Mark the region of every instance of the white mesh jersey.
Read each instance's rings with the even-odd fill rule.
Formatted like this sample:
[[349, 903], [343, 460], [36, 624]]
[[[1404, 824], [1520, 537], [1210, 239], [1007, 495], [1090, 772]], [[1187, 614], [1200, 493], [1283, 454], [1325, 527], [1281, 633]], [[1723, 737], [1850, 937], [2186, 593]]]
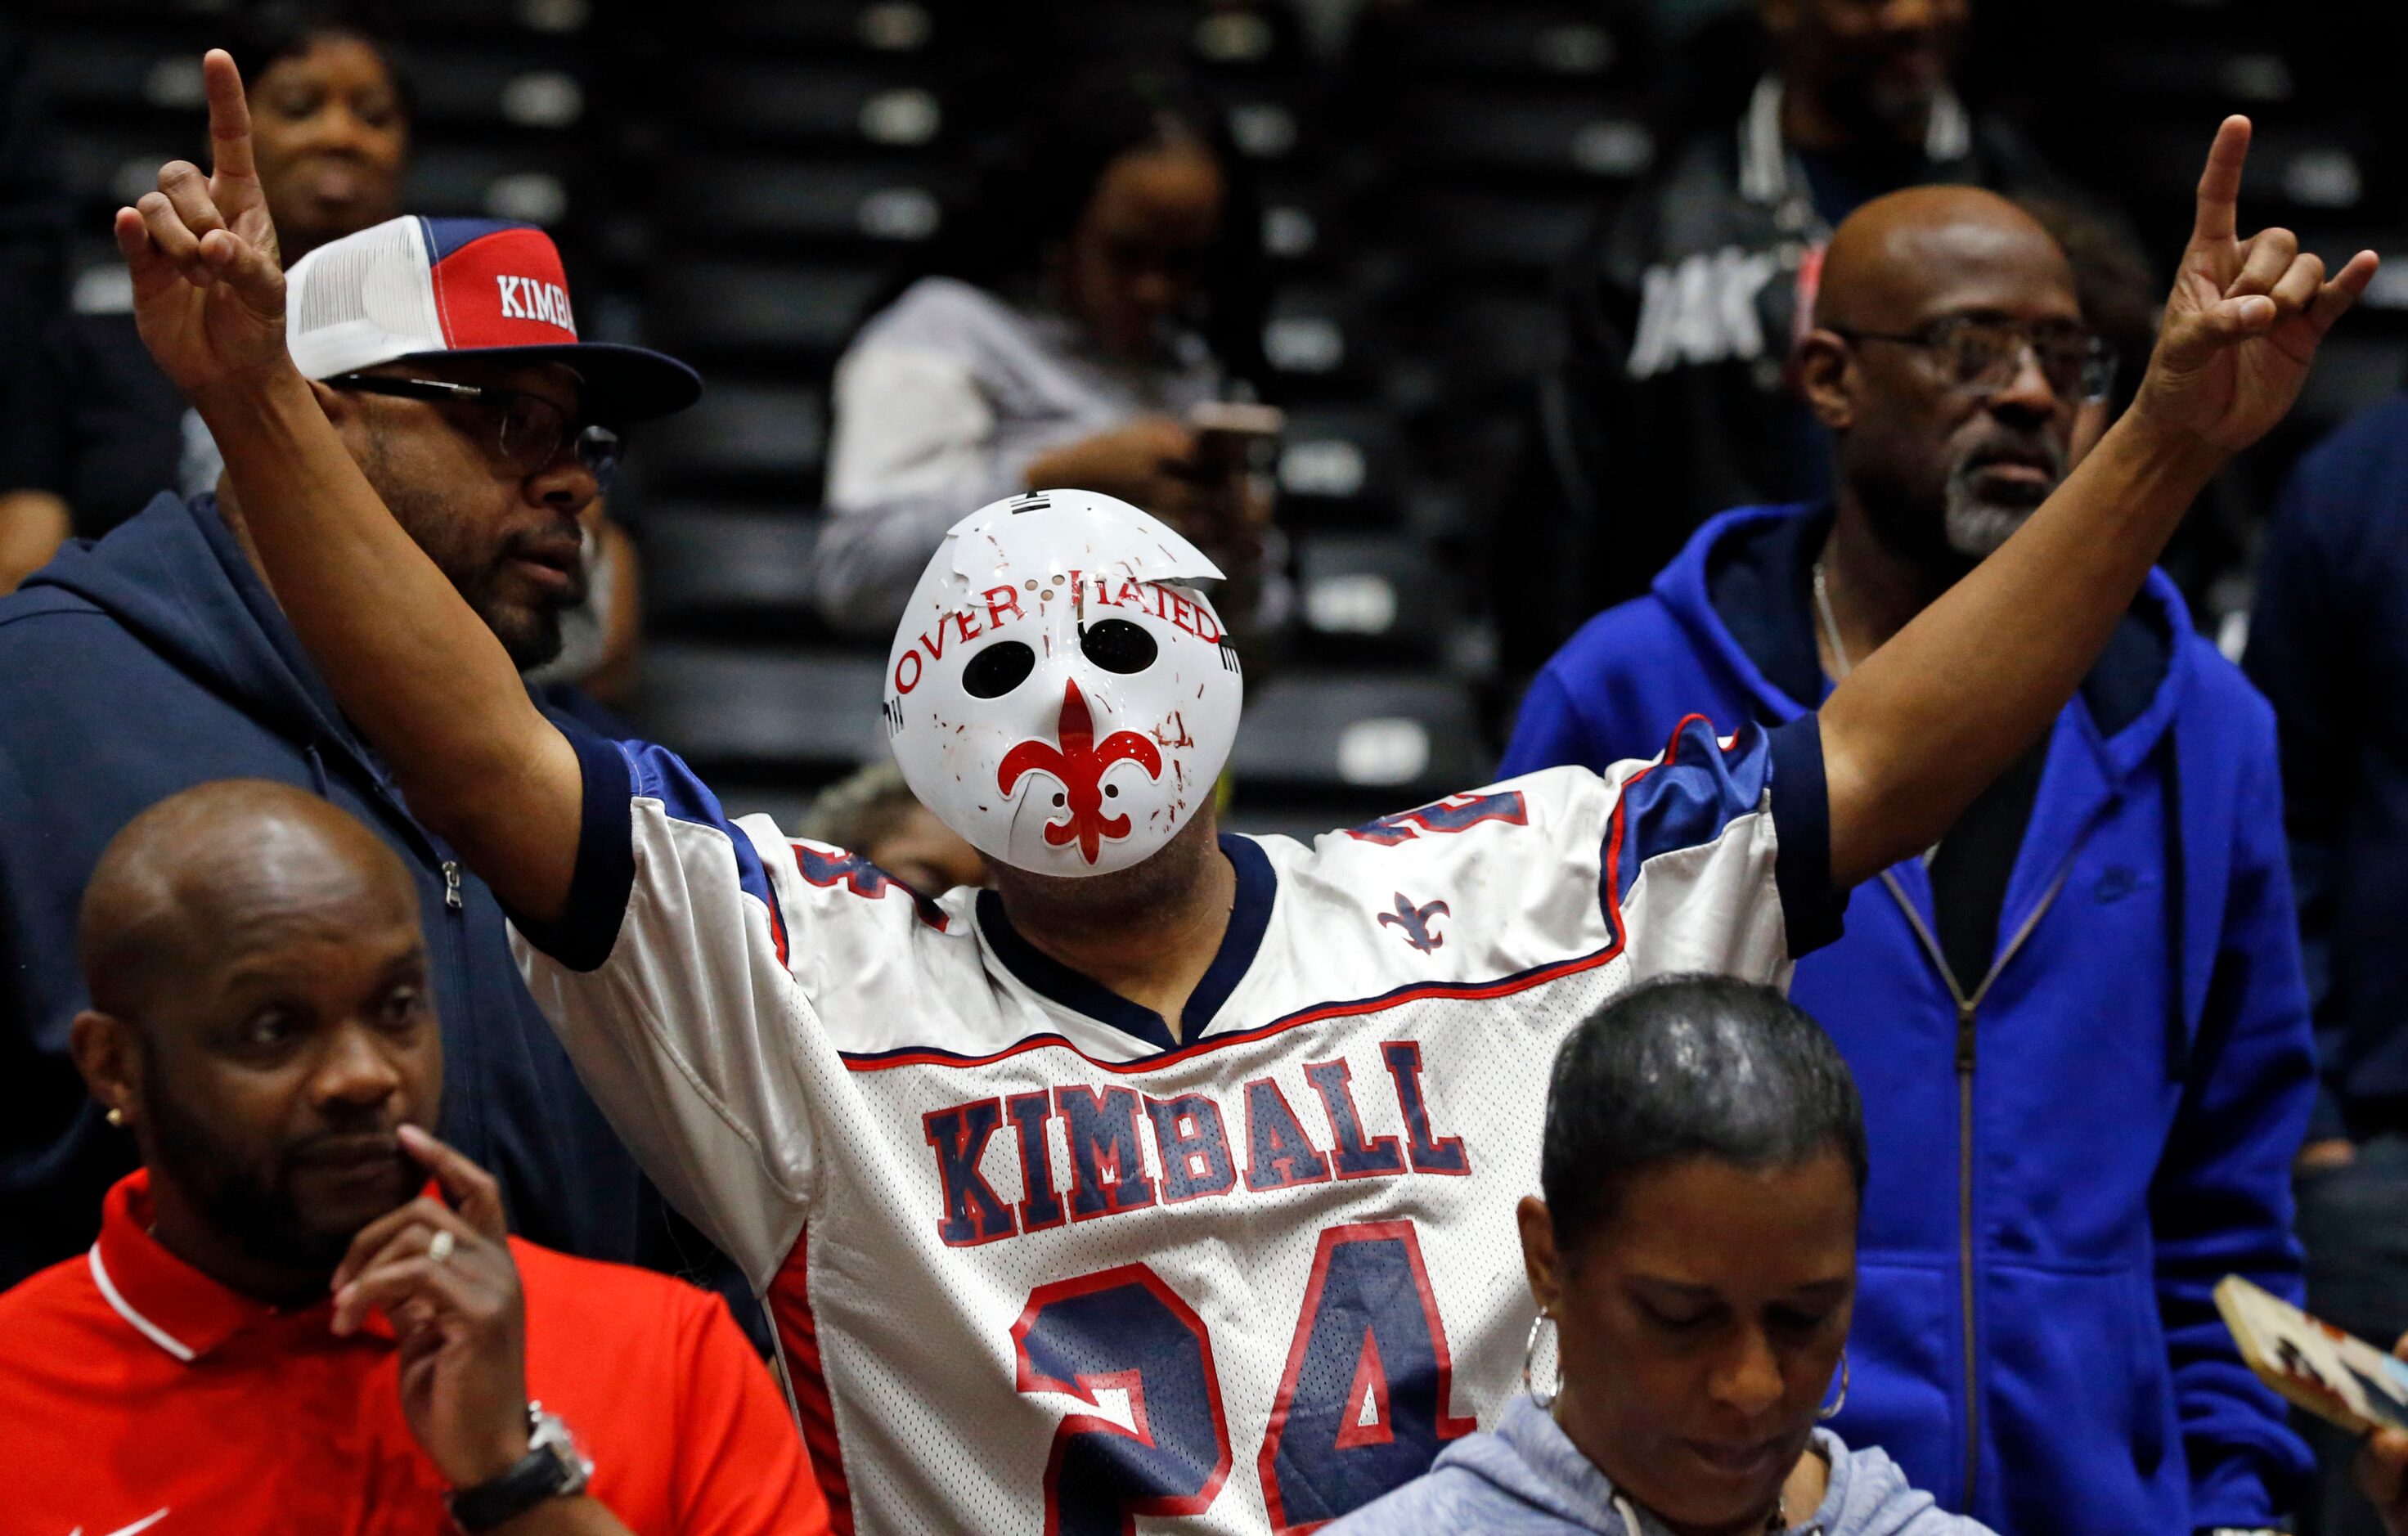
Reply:
[[1656, 763], [1550, 770], [1316, 840], [1223, 838], [1239, 880], [1226, 941], [1186, 1010], [1187, 1035], [1043, 956], [1016, 934], [991, 894], [920, 901], [858, 857], [782, 836], [766, 817], [731, 825], [679, 760], [658, 748], [582, 743], [588, 820], [567, 917], [522, 949], [530, 983], [602, 1105], [666, 1194], [748, 1270], [775, 1321], [814, 1457], [840, 1525], [865, 1532], [1255, 1532], [1312, 1528], [1423, 1471], [1443, 1443], [1493, 1419], [1515, 1388], [1532, 1306], [1522, 1271], [1513, 1205], [1536, 1188], [1547, 1079], [1558, 1041], [1603, 999], [1648, 975], [1706, 969], [1785, 983], [1803, 907], [1829, 912], [1820, 745], [1811, 718], [1723, 740], [1693, 720]]

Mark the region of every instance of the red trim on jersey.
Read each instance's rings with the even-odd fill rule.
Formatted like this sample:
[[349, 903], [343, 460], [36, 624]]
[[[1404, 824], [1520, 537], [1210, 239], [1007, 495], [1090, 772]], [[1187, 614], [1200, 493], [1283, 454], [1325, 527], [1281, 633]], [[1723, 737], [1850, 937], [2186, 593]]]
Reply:
[[769, 884], [769, 899], [765, 903], [768, 911], [776, 956], [781, 968], [791, 969], [789, 962], [789, 944], [787, 931], [782, 917], [781, 901], [777, 897], [775, 883]]
[[[1321, 1232], [1297, 1328], [1258, 1458], [1258, 1474], [1272, 1529], [1280, 1536], [1290, 1536], [1319, 1529], [1327, 1522], [1289, 1524], [1276, 1474], [1277, 1455], [1317, 1319], [1331, 1258], [1338, 1246], [1355, 1241], [1400, 1240], [1426, 1318], [1437, 1369], [1435, 1435], [1440, 1443], [1459, 1438], [1478, 1428], [1474, 1417], [1447, 1414], [1452, 1397], [1452, 1360], [1443, 1325], [1418, 1242], [1417, 1230], [1410, 1218], [1336, 1225]], [[1356, 1407], [1358, 1400], [1350, 1392], [1348, 1409]], [[1381, 1405], [1384, 1424], [1388, 1406], [1383, 1398]]]
[[[971, 1057], [931, 1047], [906, 1047], [884, 1053], [838, 1053], [848, 1069], [859, 1072], [922, 1065], [975, 1068], [993, 1064], [1035, 1049], [1066, 1048], [1097, 1069], [1124, 1074], [1147, 1072], [1177, 1065], [1219, 1049], [1256, 1041], [1300, 1025], [1377, 1012], [1432, 998], [1482, 1000], [1512, 995], [1611, 962], [1625, 951], [1627, 937], [1616, 877], [1626, 832], [1625, 796], [1629, 787], [1660, 766], [1675, 764], [1682, 733], [1692, 720], [1713, 725], [1706, 715], [1692, 713], [1677, 724], [1661, 763], [1650, 763], [1626, 781], [1617, 796], [1601, 860], [1601, 903], [1611, 934], [1608, 945], [1597, 952], [1487, 982], [1414, 983], [1373, 998], [1315, 1006], [1251, 1029], [1211, 1038], [1130, 1062], [1106, 1061], [1085, 1053], [1062, 1035], [1050, 1033], [1029, 1037], [996, 1052]], [[1737, 738], [1715, 738], [1719, 749], [1730, 752]]]
[[826, 1383], [815, 1316], [808, 1297], [807, 1228], [776, 1275], [764, 1298], [781, 1343], [807, 1450], [828, 1509], [831, 1531], [837, 1536], [853, 1536], [854, 1521], [832, 1402]]
[[839, 1054], [849, 1069], [866, 1072], [919, 1064], [975, 1069], [1033, 1050], [1055, 1047], [1069, 1050], [1098, 1069], [1127, 1075], [1168, 1068], [1221, 1048], [1255, 1041], [1301, 1025], [1380, 1012], [1433, 997], [1480, 1000], [1516, 993], [1608, 963], [1619, 955], [1623, 948], [1618, 929], [1614, 943], [1600, 951], [1485, 983], [1419, 983], [1371, 998], [1321, 1005], [1249, 1030], [1212, 1037], [1187, 1047], [1128, 1062], [1106, 1061], [1086, 1054], [1058, 1033], [1033, 1036], [990, 1055], [966, 1057], [932, 1048], [912, 1047], [884, 1054]]
[[[1661, 763], [1651, 763], [1626, 780], [1617, 795], [1601, 859], [1601, 899], [1611, 936], [1608, 946], [1593, 954], [1550, 964], [1489, 982], [1416, 983], [1369, 998], [1314, 1006], [1252, 1029], [1214, 1037], [1132, 1062], [1106, 1061], [1089, 1055], [1058, 1034], [1037, 1035], [985, 1055], [967, 1056], [930, 1047], [908, 1047], [886, 1053], [838, 1053], [850, 1071], [869, 1071], [920, 1065], [974, 1068], [990, 1065], [1035, 1049], [1068, 1048], [1096, 1069], [1127, 1075], [1168, 1068], [1223, 1048], [1256, 1041], [1300, 1025], [1377, 1012], [1436, 997], [1476, 1001], [1508, 996], [1611, 962], [1622, 954], [1627, 939], [1619, 893], [1618, 867], [1626, 834], [1627, 790], [1658, 767], [1675, 764], [1683, 732], [1692, 720], [1713, 725], [1704, 714], [1692, 713], [1676, 725]], [[1717, 746], [1727, 753], [1734, 739], [1716, 737]]]
[[[1373, 1329], [1367, 1324], [1355, 1371], [1344, 1403], [1335, 1444], [1340, 1451], [1393, 1443], [1389, 1383]], [[1372, 1411], [1369, 1424], [1361, 1423], [1362, 1405], [1369, 1397]]]

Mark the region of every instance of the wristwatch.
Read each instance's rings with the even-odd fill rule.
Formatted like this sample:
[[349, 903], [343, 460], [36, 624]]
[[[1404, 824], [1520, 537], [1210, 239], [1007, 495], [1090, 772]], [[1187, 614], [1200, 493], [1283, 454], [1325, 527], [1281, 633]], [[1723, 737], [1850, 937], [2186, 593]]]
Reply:
[[529, 1451], [513, 1467], [491, 1480], [449, 1493], [445, 1500], [453, 1523], [468, 1536], [479, 1536], [549, 1500], [572, 1496], [585, 1490], [593, 1467], [579, 1449], [569, 1427], [559, 1416], [544, 1412], [539, 1401], [528, 1402]]

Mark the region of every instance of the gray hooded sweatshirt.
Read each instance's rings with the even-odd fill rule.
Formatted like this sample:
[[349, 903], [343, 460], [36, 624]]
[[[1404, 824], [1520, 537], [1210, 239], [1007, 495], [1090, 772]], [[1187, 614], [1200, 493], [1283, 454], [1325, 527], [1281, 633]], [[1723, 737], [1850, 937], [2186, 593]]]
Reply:
[[[1326, 1529], [1326, 1536], [1445, 1536], [1476, 1531], [1484, 1536], [1664, 1536], [1660, 1525], [1638, 1512], [1570, 1441], [1547, 1411], [1525, 1395], [1510, 1402], [1497, 1428], [1459, 1440], [1441, 1454], [1428, 1473]], [[1852, 1453], [1835, 1435], [1817, 1429], [1813, 1443], [1831, 1467], [1827, 1494], [1818, 1510], [1788, 1527], [1788, 1536], [1992, 1536], [1978, 1522], [1941, 1511], [1928, 1495], [1913, 1488], [1896, 1464], [1878, 1448]]]

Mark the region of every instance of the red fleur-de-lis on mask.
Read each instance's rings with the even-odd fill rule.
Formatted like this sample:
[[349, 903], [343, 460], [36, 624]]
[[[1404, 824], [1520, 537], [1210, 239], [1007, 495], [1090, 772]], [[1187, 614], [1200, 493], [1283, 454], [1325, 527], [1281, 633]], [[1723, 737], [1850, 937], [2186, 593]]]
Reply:
[[1057, 847], [1076, 840], [1086, 862], [1096, 863], [1102, 838], [1121, 839], [1129, 834], [1132, 823], [1126, 814], [1108, 818], [1102, 811], [1101, 775], [1112, 764], [1125, 760], [1140, 763], [1150, 778], [1159, 779], [1161, 756], [1154, 742], [1133, 731], [1122, 730], [1096, 745], [1090, 709], [1075, 681], [1068, 681], [1057, 728], [1058, 745], [1032, 739], [1016, 745], [1004, 756], [997, 774], [1000, 790], [1008, 796], [1023, 774], [1034, 771], [1054, 778], [1063, 785], [1067, 820], [1047, 822], [1043, 831], [1046, 843]]

